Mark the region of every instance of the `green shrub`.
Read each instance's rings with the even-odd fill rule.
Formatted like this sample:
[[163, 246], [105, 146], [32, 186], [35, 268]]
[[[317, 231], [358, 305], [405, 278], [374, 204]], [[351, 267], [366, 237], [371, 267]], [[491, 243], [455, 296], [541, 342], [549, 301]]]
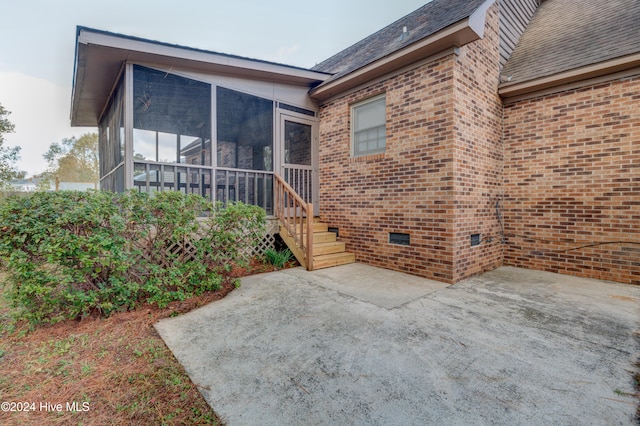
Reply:
[[124, 193], [63, 191], [59, 192], [38, 192], [26, 197], [10, 198], [0, 206], [0, 258], [6, 262], [8, 296], [22, 317], [35, 323], [50, 322], [96, 314], [107, 316], [115, 311], [133, 309], [138, 303], [151, 302], [160, 306], [217, 288], [230, 277], [232, 267], [242, 262], [264, 233], [264, 211], [258, 207], [236, 203], [224, 208], [219, 204], [213, 204], [198, 195], [185, 195], [179, 192], [163, 192], [152, 195], [133, 192]]
[[274, 249], [266, 249], [264, 253], [265, 259], [267, 262], [273, 265], [278, 268], [282, 268], [291, 260], [293, 256], [290, 250], [286, 249], [282, 251], [278, 251]]

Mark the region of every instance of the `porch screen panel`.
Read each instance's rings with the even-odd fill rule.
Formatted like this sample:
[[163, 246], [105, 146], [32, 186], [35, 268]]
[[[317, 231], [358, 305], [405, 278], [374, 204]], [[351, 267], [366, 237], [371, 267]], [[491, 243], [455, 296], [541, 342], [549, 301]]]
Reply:
[[[143, 160], [166, 163], [174, 163], [187, 162], [200, 165], [210, 165], [211, 151], [211, 86], [205, 83], [168, 73], [134, 65], [133, 71], [134, 127], [134, 160]], [[189, 155], [181, 151], [188, 147]]]
[[215, 193], [216, 199], [224, 202], [239, 201], [264, 207], [268, 214], [273, 214], [273, 151], [274, 101], [221, 87], [216, 88], [217, 169], [215, 179]]
[[123, 179], [116, 179], [115, 174], [118, 173], [118, 167], [123, 163], [124, 157], [124, 124], [123, 79], [120, 78], [105, 114], [99, 125], [99, 156], [100, 160], [99, 164], [100, 188], [104, 190], [117, 191], [122, 191], [123, 185], [119, 182]]
[[274, 101], [217, 86], [216, 93], [217, 120], [217, 166], [224, 167], [251, 170], [273, 171], [273, 129]]

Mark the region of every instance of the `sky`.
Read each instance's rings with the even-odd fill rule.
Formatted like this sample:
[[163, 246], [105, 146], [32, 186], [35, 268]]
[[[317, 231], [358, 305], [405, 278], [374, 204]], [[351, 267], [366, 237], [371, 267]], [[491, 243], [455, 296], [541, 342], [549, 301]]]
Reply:
[[172, 0], [112, 0], [108, 1], [80, 0], [3, 0], [0, 30], [0, 104], [12, 113], [7, 117], [15, 126], [15, 133], [5, 135], [6, 146], [22, 146], [20, 168], [31, 176], [45, 170], [46, 162], [42, 157], [52, 142], [98, 130], [94, 128], [70, 128], [70, 110], [76, 30], [78, 25], [152, 40], [302, 67], [311, 67], [420, 7], [430, 0], [325, 0], [321, 2], [302, 0]]

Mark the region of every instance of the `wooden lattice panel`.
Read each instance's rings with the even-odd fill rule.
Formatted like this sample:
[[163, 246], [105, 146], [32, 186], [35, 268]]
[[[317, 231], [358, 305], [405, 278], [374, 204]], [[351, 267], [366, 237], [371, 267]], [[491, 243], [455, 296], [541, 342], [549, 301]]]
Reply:
[[[262, 257], [267, 249], [275, 249], [275, 242], [276, 240], [274, 235], [277, 231], [277, 221], [268, 221], [266, 230], [264, 236], [255, 247], [248, 247], [239, 253], [244, 260], [248, 261], [255, 257]], [[171, 244], [166, 250], [167, 257], [173, 259], [177, 258], [179, 261], [186, 262], [195, 260], [197, 255], [196, 248], [192, 241], [201, 237], [202, 229], [191, 237], [193, 238]], [[143, 253], [141, 257], [148, 261], [153, 261], [150, 257], [149, 248], [144, 246], [149, 242], [143, 241], [139, 241], [138, 245]], [[171, 266], [167, 264], [160, 265], [166, 267]]]
[[187, 261], [191, 261], [195, 259], [196, 253], [196, 247], [189, 240], [185, 240], [187, 241], [177, 242], [170, 246], [167, 250], [167, 254], [177, 256], [180, 260]]
[[253, 254], [256, 256], [260, 256], [264, 255], [265, 251], [269, 249], [275, 249], [275, 235], [268, 233], [264, 237], [260, 243], [253, 250]]
[[[176, 259], [176, 257], [181, 261], [186, 262], [196, 260], [196, 248], [188, 239], [187, 241], [179, 242], [172, 244], [166, 251], [170, 258]], [[240, 252], [242, 259], [247, 261], [254, 257], [259, 257], [263, 256], [266, 250], [275, 248], [275, 236], [271, 234], [266, 234], [256, 247], [248, 247]], [[149, 257], [147, 252], [143, 250], [143, 254], [141, 257], [149, 261], [151, 260]], [[165, 264], [161, 266], [167, 267], [171, 265]]]

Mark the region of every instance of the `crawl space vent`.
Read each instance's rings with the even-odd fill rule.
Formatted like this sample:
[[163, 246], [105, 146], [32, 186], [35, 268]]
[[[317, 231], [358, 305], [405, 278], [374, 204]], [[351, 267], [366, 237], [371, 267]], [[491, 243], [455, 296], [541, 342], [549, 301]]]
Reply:
[[399, 233], [389, 233], [389, 243], [394, 244], [410, 246], [410, 236], [409, 234]]

